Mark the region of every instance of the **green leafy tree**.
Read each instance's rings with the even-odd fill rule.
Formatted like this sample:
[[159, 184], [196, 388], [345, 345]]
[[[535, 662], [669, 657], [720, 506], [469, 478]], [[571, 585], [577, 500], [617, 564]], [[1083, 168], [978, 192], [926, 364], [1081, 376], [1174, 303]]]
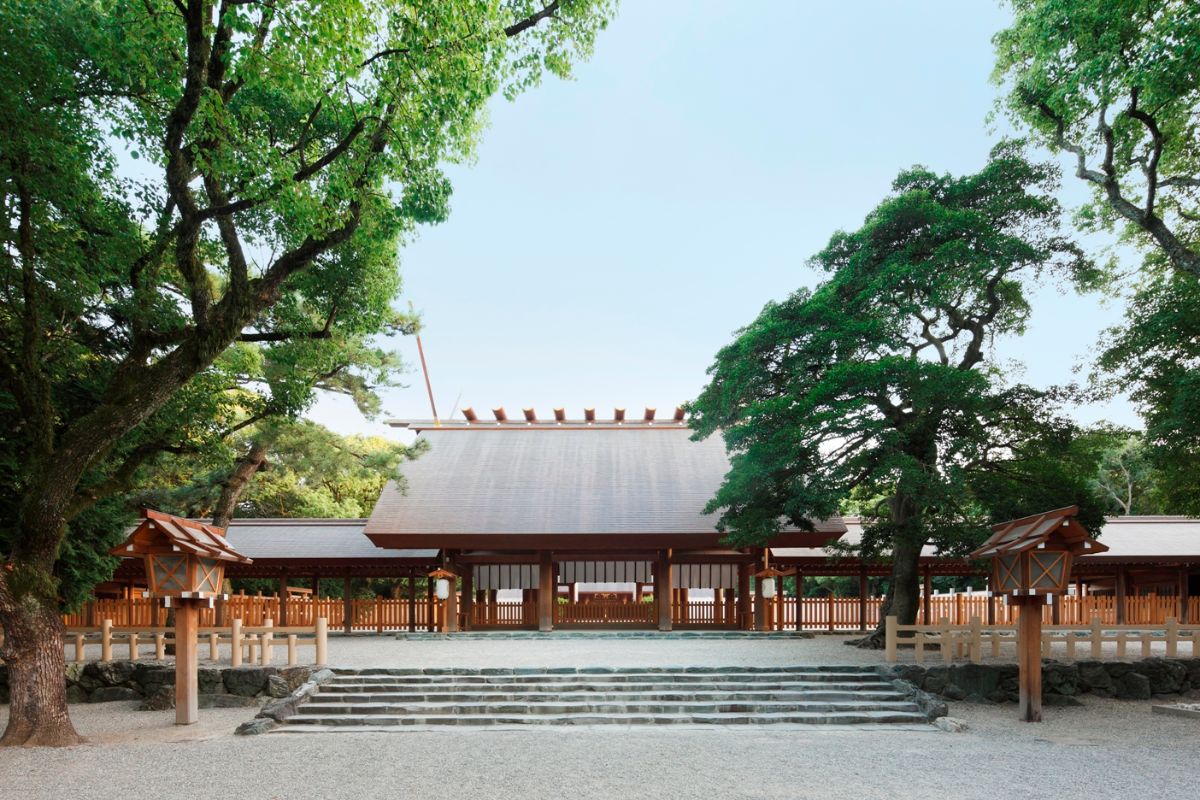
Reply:
[[1160, 264], [1146, 269], [1126, 309], [1124, 324], [1106, 333], [1093, 381], [1111, 391], [1126, 391], [1138, 407], [1145, 423], [1145, 447], [1134, 451], [1134, 468], [1145, 469], [1140, 464], [1147, 456], [1154, 471], [1156, 511], [1200, 515], [1200, 420], [1200, 281], [1168, 269]]
[[[417, 225], [445, 218], [450, 188], [440, 165], [471, 154], [487, 99], [499, 91], [512, 96], [549, 74], [568, 75], [571, 61], [586, 56], [613, 11], [610, 0], [346, 0], [313, 5], [203, 0], [66, 3], [3, 0], [0, 11], [0, 203], [5, 208], [0, 288], [0, 410], [4, 415], [7, 478], [0, 514], [0, 613], [12, 703], [1, 745], [68, 744], [79, 741], [68, 716], [62, 680], [60, 563], [69, 522], [125, 484], [159, 451], [163, 431], [210, 427], [229, 417], [219, 360], [233, 344], [318, 341], [332, 330], [369, 333], [392, 318], [397, 246]], [[147, 166], [146, 175], [124, 174], [117, 168], [121, 151]]]
[[1053, 150], [1073, 156], [1076, 176], [1094, 186], [1096, 201], [1084, 210], [1083, 220], [1105, 228], [1120, 222], [1138, 241], [1158, 248], [1174, 268], [1200, 280], [1200, 49], [1200, 5], [1191, 0], [1010, 0], [1015, 16], [1012, 26], [995, 36], [997, 58], [994, 79], [1008, 89], [1003, 106]]
[[[1057, 170], [1027, 161], [1016, 143], [998, 145], [982, 172], [962, 177], [937, 175], [919, 167], [902, 172], [887, 197], [855, 232], [839, 232], [810, 263], [830, 276], [814, 290], [801, 289], [781, 303], [772, 302], [715, 357], [710, 382], [690, 408], [697, 438], [722, 432], [733, 466], [708, 507], [735, 545], [766, 545], [785, 522], [801, 526], [834, 514], [852, 493], [880, 501], [866, 508], [862, 555], [890, 557], [893, 566], [883, 611], [911, 624], [918, 611], [918, 560], [922, 547], [931, 541], [943, 552], [961, 555], [984, 536], [986, 522], [1079, 502], [1092, 508], [1085, 478], [1054, 460], [1073, 436], [1073, 427], [1054, 413], [1055, 396], [1020, 385], [1005, 385], [1003, 366], [987, 357], [994, 337], [1021, 332], [1028, 316], [1027, 287], [1048, 269], [1085, 281], [1095, 276], [1078, 249], [1058, 233]], [[864, 646], [880, 646], [881, 630], [864, 640]], [[1098, 525], [1100, 513], [1088, 513], [1088, 524]]]

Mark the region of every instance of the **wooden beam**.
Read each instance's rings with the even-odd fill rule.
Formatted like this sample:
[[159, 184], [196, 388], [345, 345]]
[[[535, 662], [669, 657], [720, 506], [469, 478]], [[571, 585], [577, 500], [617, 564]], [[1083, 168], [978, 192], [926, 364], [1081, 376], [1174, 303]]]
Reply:
[[584, 415], [585, 421], [590, 422], [595, 422], [595, 408], [584, 408]]
[[553, 613], [556, 600], [556, 580], [553, 555], [550, 551], [539, 551], [538, 618], [538, 625], [539, 631], [553, 631]]
[[462, 409], [463, 416], [468, 423], [473, 423], [477, 421], [477, 416], [475, 411], [469, 406]]
[[565, 408], [561, 407], [553, 408], [554, 417], [557, 422], [561, 422], [565, 421]]
[[683, 407], [677, 406], [675, 410], [673, 418], [676, 423], [682, 423], [684, 420], [684, 411]]
[[523, 412], [526, 422], [536, 422], [537, 419], [535, 411], [532, 407], [523, 408]]
[[656, 409], [652, 407], [646, 407], [643, 420], [646, 422], [653, 422], [656, 413]]
[[623, 422], [625, 415], [625, 408], [614, 408], [614, 421], [619, 422]]
[[506, 412], [503, 407], [499, 407], [492, 410], [495, 417], [496, 421], [503, 422], [507, 420]]

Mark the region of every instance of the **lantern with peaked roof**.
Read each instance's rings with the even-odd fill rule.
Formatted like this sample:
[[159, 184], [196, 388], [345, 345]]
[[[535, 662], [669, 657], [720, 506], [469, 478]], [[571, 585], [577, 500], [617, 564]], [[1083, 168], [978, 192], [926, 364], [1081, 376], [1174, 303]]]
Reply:
[[992, 558], [992, 590], [995, 595], [1030, 596], [1065, 593], [1069, 581], [1074, 556], [1103, 552], [1109, 549], [1090, 536], [1076, 518], [1078, 507], [1070, 506], [992, 526], [993, 535], [979, 548], [971, 554], [971, 558]]
[[234, 550], [224, 537], [222, 529], [203, 523], [146, 509], [142, 511], [143, 520], [123, 543], [110, 551], [113, 555], [144, 558], [149, 587], [149, 596], [182, 599], [211, 600], [221, 596], [225, 563], [230, 562], [248, 564], [252, 561]]

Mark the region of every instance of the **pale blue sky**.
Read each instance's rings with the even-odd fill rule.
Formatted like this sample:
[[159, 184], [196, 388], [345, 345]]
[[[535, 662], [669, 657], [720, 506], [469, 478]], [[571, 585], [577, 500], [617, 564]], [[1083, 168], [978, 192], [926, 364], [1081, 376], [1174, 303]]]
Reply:
[[[783, 2], [627, 0], [571, 83], [553, 80], [510, 103], [497, 99], [474, 165], [449, 169], [454, 186], [451, 218], [401, 251], [405, 296], [424, 316], [424, 342], [439, 410], [446, 417], [457, 400], [482, 412], [502, 404], [514, 415], [531, 403], [542, 417], [561, 404], [575, 417], [589, 404], [606, 416], [616, 404], [637, 415], [649, 404], [663, 413], [698, 394], [714, 353], [768, 301], [818, 279], [803, 263], [839, 228], [854, 228], [885, 194], [898, 170], [916, 163], [951, 172], [977, 171], [1001, 131], [988, 131], [986, 119], [997, 92], [988, 81], [992, 60], [990, 36], [1006, 22], [1006, 12], [989, 0], [926, 2]], [[1037, 294], [1029, 335], [1003, 344], [1001, 352], [1028, 365], [1024, 379], [1038, 386], [1064, 380], [1120, 309], [1048, 288]], [[341, 432], [384, 432], [383, 425], [364, 421], [349, 403], [326, 398], [309, 415]], [[385, 417], [430, 417], [422, 377], [414, 371], [409, 387], [387, 393]], [[1127, 403], [1077, 409], [1078, 419], [1137, 423]], [[1073, 206], [1086, 194], [1068, 175], [1062, 199]], [[395, 345], [415, 367], [415, 342], [400, 338]]]

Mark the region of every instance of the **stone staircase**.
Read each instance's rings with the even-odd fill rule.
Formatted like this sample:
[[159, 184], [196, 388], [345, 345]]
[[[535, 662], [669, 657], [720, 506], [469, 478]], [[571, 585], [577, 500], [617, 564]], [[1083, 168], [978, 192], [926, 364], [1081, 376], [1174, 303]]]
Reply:
[[870, 667], [817, 667], [460, 669], [379, 669], [341, 670], [276, 731], [285, 732], [380, 730], [406, 726], [487, 726], [639, 724], [824, 724], [927, 723], [919, 708]]

